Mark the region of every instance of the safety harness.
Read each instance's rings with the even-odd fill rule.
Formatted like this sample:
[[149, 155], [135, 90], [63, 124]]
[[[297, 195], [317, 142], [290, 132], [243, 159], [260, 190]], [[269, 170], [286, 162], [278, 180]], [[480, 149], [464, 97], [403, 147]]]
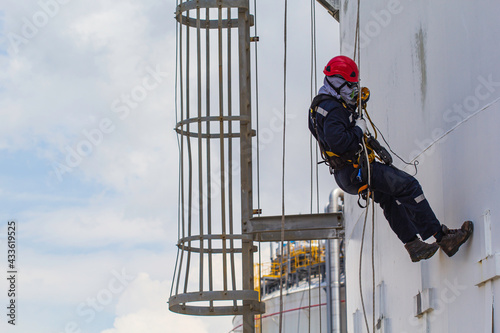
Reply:
[[[349, 151], [339, 155], [326, 149], [325, 146], [320, 138], [317, 125], [316, 116], [318, 112], [318, 105], [322, 102], [326, 100], [339, 100], [328, 94], [318, 94], [313, 100], [310, 106], [309, 116], [314, 128], [314, 133], [313, 133], [317, 140], [321, 153], [323, 161], [319, 163], [325, 163], [330, 169], [330, 173], [333, 174], [334, 170], [339, 170], [349, 164], [356, 164], [357, 159], [356, 158], [358, 151]], [[319, 112], [325, 119], [329, 112], [329, 111], [321, 108]]]
[[[360, 142], [360, 149], [356, 151], [350, 151], [339, 155], [327, 150], [319, 136], [316, 118], [318, 111], [325, 119], [330, 111], [319, 108], [319, 104], [326, 100], [334, 99], [338, 102], [338, 99], [328, 94], [319, 94], [313, 100], [310, 107], [309, 115], [314, 129], [314, 133], [321, 151], [323, 161], [319, 163], [324, 163], [329, 166], [331, 175], [335, 170], [339, 170], [351, 163], [356, 170], [353, 174], [352, 179], [364, 184], [358, 190], [358, 204], [363, 207], [360, 202], [361, 198], [366, 199], [368, 192], [368, 169], [373, 161], [377, 158], [384, 163], [388, 165], [392, 165], [392, 157], [386, 149], [369, 133], [364, 133], [363, 138], [365, 146], [367, 150], [367, 154], [363, 153], [363, 147]], [[369, 97], [369, 90], [363, 91], [368, 97], [362, 97], [362, 108], [371, 124], [375, 128], [366, 110], [366, 102]], [[343, 106], [349, 110], [345, 103], [342, 102]], [[360, 116], [353, 112], [356, 117]]]

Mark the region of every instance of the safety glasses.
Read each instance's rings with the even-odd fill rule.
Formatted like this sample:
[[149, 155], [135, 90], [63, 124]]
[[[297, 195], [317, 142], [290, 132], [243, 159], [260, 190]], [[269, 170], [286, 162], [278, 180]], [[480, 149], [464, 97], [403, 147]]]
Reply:
[[352, 89], [353, 89], [358, 86], [358, 82], [353, 82], [345, 81], [347, 86]]

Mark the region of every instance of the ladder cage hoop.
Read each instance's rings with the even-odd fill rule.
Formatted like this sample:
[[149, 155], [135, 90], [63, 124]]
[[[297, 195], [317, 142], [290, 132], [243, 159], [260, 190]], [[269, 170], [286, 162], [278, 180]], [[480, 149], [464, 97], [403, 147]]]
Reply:
[[[190, 124], [196, 124], [205, 123], [207, 128], [209, 127], [211, 122], [225, 122], [229, 124], [229, 122], [238, 122], [242, 124], [250, 123], [251, 119], [249, 116], [241, 116], [229, 115], [227, 116], [213, 116], [197, 117], [193, 117], [180, 121], [176, 124], [175, 131], [182, 136], [186, 136], [198, 138], [199, 136], [204, 139], [220, 139], [222, 136], [224, 139], [231, 138], [238, 138], [241, 136], [240, 133], [235, 133], [231, 131], [225, 131], [222, 133], [213, 133], [215, 132], [206, 133], [187, 130], [187, 126]], [[256, 136], [256, 132], [253, 130], [249, 133], [252, 137]]]
[[[237, 234], [206, 234], [204, 235], [196, 235], [182, 238], [178, 240], [177, 246], [180, 250], [188, 252], [195, 252], [199, 253], [203, 252], [207, 254], [212, 253], [212, 254], [235, 253], [242, 253], [242, 248], [238, 247], [230, 246], [228, 248], [227, 242], [232, 242], [235, 240], [252, 240], [252, 236], [248, 234], [241, 235]], [[219, 240], [226, 243], [225, 249], [221, 247], [219, 248], [214, 248], [214, 244], [210, 242], [211, 247], [208, 249], [204, 246], [202, 247], [201, 245], [205, 240], [210, 241], [215, 240]], [[196, 247], [191, 245], [192, 242], [199, 242], [200, 246]], [[253, 252], [257, 252], [254, 247]]]
[[[239, 28], [239, 21], [237, 18], [231, 19], [223, 19], [219, 21], [218, 19], [212, 20], [208, 19], [200, 19], [196, 17], [191, 17], [187, 15], [183, 15], [183, 13], [203, 8], [208, 11], [209, 9], [224, 8], [232, 9], [237, 8], [248, 10], [248, 0], [189, 0], [191, 1], [184, 2], [178, 5], [175, 13], [175, 17], [178, 23], [195, 28], [197, 28], [199, 23], [200, 28], [204, 29], [235, 28]], [[254, 26], [254, 19], [253, 15], [248, 16], [250, 26]]]
[[253, 256], [257, 249], [253, 244], [253, 236], [244, 231], [252, 216], [252, 137], [257, 134], [252, 128], [250, 93], [250, 28], [254, 23], [254, 17], [249, 14], [249, 0], [189, 0], [178, 3], [175, 14], [178, 30], [178, 75], [180, 115], [174, 129], [179, 139], [180, 180], [179, 185], [179, 216], [178, 253], [168, 308], [175, 313], [195, 315], [244, 315], [246, 330], [251, 331], [253, 316], [264, 312], [264, 303], [260, 302], [258, 292], [253, 289]]
[[[251, 290], [249, 291], [239, 291], [209, 291], [201, 293], [196, 292], [183, 294], [170, 297], [169, 302], [169, 306], [170, 310], [177, 313], [186, 314], [211, 316], [218, 315], [239, 315], [243, 314], [243, 311], [249, 311], [254, 314], [263, 313], [263, 303], [259, 303], [259, 295], [258, 291]], [[241, 305], [228, 305], [202, 306], [190, 305], [199, 302], [233, 301], [234, 301], [235, 300], [246, 300], [254, 303], [247, 306]]]

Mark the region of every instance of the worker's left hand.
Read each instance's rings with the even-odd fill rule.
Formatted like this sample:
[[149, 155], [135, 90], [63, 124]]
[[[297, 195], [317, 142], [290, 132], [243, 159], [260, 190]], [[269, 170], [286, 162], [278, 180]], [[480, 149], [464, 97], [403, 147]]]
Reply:
[[357, 118], [359, 119], [356, 119], [355, 126], [359, 126], [357, 127], [361, 128], [363, 134], [367, 132], [367, 125], [365, 119], [361, 118]]

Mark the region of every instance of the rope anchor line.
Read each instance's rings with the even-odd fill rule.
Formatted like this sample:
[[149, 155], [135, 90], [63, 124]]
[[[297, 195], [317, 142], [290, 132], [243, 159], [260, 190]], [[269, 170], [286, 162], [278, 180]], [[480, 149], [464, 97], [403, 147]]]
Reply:
[[[372, 203], [372, 246], [371, 250], [372, 282], [372, 292], [373, 290], [372, 299], [372, 330], [370, 331], [363, 294], [362, 281], [362, 263], [363, 255], [364, 239], [370, 201], [373, 201], [373, 195], [370, 190], [371, 188], [371, 172], [369, 154], [366, 142], [362, 139], [362, 148], [366, 158], [367, 162], [368, 179], [367, 198], [365, 210], [365, 217], [363, 225], [362, 239], [361, 240], [359, 266], [358, 274], [360, 294], [365, 325], [368, 333], [375, 332], [375, 275], [374, 252], [374, 203]], [[357, 12], [354, 47], [354, 54], [353, 59], [357, 61], [359, 75], [358, 84], [358, 91], [361, 91], [361, 76], [360, 45], [360, 0], [357, 0]], [[359, 116], [362, 116], [362, 98], [358, 98], [358, 104]]]

